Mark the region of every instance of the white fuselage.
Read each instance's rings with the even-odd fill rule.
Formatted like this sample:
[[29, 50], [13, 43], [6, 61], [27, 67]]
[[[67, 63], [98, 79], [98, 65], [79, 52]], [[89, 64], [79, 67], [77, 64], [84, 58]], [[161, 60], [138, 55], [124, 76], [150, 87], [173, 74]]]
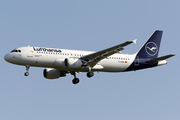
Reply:
[[174, 54], [166, 55], [167, 56], [158, 57], [159, 48], [162, 35], [163, 32], [156, 30], [140, 49], [137, 53], [131, 55], [125, 54], [120, 54], [121, 51], [124, 50], [124, 47], [132, 43], [136, 43], [136, 40], [131, 41], [127, 41], [123, 43], [103, 50], [96, 52], [88, 51], [72, 50], [52, 48], [38, 47], [22, 47], [15, 49], [9, 53], [5, 55], [4, 59], [8, 62], [19, 65], [22, 65], [26, 67], [26, 71], [24, 75], [27, 76], [29, 75], [29, 70], [30, 66], [39, 67], [45, 67], [43, 74], [45, 78], [50, 79], [56, 79], [60, 77], [65, 77], [69, 73], [74, 76], [72, 83], [75, 84], [79, 83], [79, 79], [76, 76], [77, 73], [82, 72], [87, 72], [87, 77], [90, 78], [94, 76], [94, 71], [109, 72], [115, 72], [134, 71], [142, 69], [150, 68], [155, 67], [161, 65], [167, 64], [167, 61], [165, 60], [175, 55]]
[[[68, 71], [84, 72], [88, 72], [89, 70], [89, 69], [85, 67], [86, 68], [81, 67], [77, 68], [69, 68], [65, 67], [64, 60], [67, 58], [72, 58], [77, 59], [83, 56], [94, 53], [94, 52], [89, 51], [71, 50], [64, 49], [44, 48], [44, 49], [40, 47], [31, 47], [27, 46], [29, 47], [21, 47], [16, 49], [16, 51], [10, 53], [5, 56], [5, 60], [11, 63], [19, 65], [23, 65], [23, 66], [27, 65], [37, 67], [39, 67], [54, 68], [59, 70]], [[102, 60], [98, 63], [92, 68], [90, 69], [93, 71], [113, 72], [122, 72], [126, 70], [133, 62], [135, 59], [136, 54], [131, 55], [121, 54], [115, 54], [113, 55], [108, 57]]]

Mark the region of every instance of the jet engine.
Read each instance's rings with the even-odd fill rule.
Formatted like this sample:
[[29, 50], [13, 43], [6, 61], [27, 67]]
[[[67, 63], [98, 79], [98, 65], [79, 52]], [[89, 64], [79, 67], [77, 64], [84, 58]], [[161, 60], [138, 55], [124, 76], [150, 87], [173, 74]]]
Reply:
[[81, 59], [73, 58], [66, 58], [64, 61], [66, 69], [67, 68], [80, 68], [82, 66], [82, 62]]
[[56, 79], [60, 77], [65, 77], [66, 75], [66, 73], [64, 73], [56, 69], [50, 68], [46, 68], [45, 70], [44, 68], [43, 74], [45, 78], [50, 79]]

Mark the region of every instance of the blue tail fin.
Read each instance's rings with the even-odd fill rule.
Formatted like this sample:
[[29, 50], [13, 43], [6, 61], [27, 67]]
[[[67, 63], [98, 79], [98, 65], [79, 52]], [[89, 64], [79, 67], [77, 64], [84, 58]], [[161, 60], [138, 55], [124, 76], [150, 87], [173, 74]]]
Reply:
[[163, 31], [160, 31], [156, 30], [146, 42], [143, 46], [139, 51], [137, 54], [138, 57], [143, 58], [157, 58], [158, 56], [160, 45]]

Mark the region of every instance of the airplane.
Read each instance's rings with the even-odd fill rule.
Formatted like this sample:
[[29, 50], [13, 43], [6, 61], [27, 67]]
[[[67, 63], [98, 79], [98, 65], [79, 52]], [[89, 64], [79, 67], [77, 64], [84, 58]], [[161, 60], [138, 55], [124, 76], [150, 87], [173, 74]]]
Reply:
[[33, 47], [29, 46], [25, 47], [20, 47], [13, 50], [9, 53], [4, 56], [4, 59], [8, 62], [13, 64], [25, 66], [26, 68], [25, 76], [29, 76], [29, 70], [30, 66], [35, 67], [44, 67], [43, 76], [48, 79], [56, 79], [60, 77], [64, 77], [68, 74], [74, 75], [74, 79], [72, 81], [73, 84], [77, 84], [80, 80], [76, 77], [76, 73], [87, 72], [87, 77], [90, 78], [94, 76], [94, 72], [121, 72], [134, 71], [142, 69], [150, 68], [162, 65], [167, 64], [167, 60], [164, 60], [176, 55], [174, 54], [170, 54], [165, 56], [159, 57], [158, 56], [160, 45], [161, 40], [163, 31], [156, 30], [145, 43], [140, 49], [139, 51], [134, 54], [128, 55], [130, 54], [122, 54], [121, 51], [124, 50], [124, 47], [132, 43], [136, 44], [136, 40], [131, 41], [127, 41], [123, 43], [107, 49], [98, 52], [86, 51], [75, 50], [61, 49], [54, 48], [38, 47]]

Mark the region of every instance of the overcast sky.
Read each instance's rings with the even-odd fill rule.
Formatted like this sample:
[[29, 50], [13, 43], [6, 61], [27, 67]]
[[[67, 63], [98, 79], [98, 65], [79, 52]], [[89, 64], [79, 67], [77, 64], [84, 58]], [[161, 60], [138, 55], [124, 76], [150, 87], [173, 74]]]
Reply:
[[[180, 40], [180, 0], [174, 0], [169, 1], [159, 0], [152, 0], [148, 2], [143, 0], [128, 0], [124, 1], [116, 0], [93, 0], [89, 1], [81, 0], [68, 0], [64, 1], [56, 0], [0, 0], [0, 32], [1, 48], [0, 53], [1, 57], [0, 61], [1, 65], [0, 86], [0, 120], [79, 120], [171, 120], [179, 120], [180, 118], [180, 64], [179, 50]], [[26, 71], [24, 66], [19, 66], [8, 63], [4, 60], [4, 55], [8, 53], [15, 48], [29, 45], [34, 46], [68, 49], [99, 51], [130, 40], [138, 39], [136, 44], [132, 44], [126, 47], [122, 52], [125, 54], [132, 54], [138, 51], [139, 49], [155, 30], [164, 30], [159, 56], [170, 54], [176, 54], [176, 56], [168, 59], [168, 64], [163, 66], [134, 72], [116, 73], [97, 73], [90, 79], [86, 77], [86, 73], [82, 73], [77, 75], [80, 80], [80, 84], [74, 85], [72, 83], [73, 75], [68, 75], [65, 77], [54, 80], [48, 80], [43, 77], [43, 68], [39, 68], [31, 67], [29, 76], [25, 78], [24, 73]]]

